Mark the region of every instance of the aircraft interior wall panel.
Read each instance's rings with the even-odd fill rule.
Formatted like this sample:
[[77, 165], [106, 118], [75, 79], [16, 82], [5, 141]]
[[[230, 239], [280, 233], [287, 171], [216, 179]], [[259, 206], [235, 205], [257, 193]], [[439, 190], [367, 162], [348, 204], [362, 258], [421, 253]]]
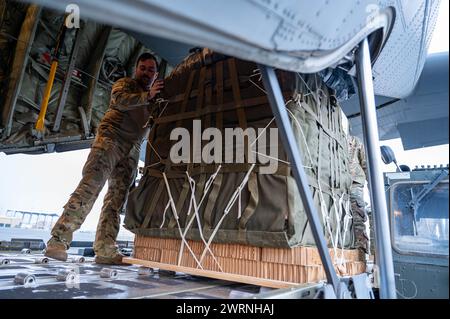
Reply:
[[[307, 64], [304, 57], [319, 56], [325, 50], [337, 49], [352, 38], [356, 45], [360, 39], [354, 38], [370, 20], [371, 15], [388, 7], [393, 7], [398, 17], [394, 23], [393, 30], [374, 66], [374, 88], [376, 94], [400, 98], [411, 93], [422, 68], [426, 53], [425, 43], [429, 43], [430, 33], [434, 24], [439, 1], [435, 0], [383, 0], [375, 1], [369, 0], [328, 1], [324, 0], [245, 0], [212, 1], [200, 0], [185, 1], [167, 0], [143, 0], [130, 2], [122, 0], [97, 1], [79, 0], [78, 4], [82, 13], [89, 17], [124, 28], [144, 33], [148, 33], [178, 41], [190, 41], [193, 46], [208, 46], [223, 53], [285, 69], [290, 69], [302, 72], [314, 72], [319, 66], [322, 68], [336, 62], [334, 58], [317, 64]], [[70, 3], [70, 0], [34, 0], [39, 3], [61, 8]], [[430, 14], [429, 27], [422, 28], [425, 13]]]

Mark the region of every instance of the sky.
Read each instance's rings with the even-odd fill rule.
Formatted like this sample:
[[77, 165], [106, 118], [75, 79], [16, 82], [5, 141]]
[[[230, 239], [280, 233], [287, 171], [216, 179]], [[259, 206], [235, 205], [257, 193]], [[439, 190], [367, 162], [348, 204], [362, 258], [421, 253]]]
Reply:
[[[35, 155], [6, 155], [0, 152], [0, 215], [5, 214], [8, 209], [22, 211], [40, 212], [61, 214], [65, 203], [80, 181], [82, 168], [89, 153], [88, 149], [70, 152]], [[412, 150], [404, 151], [400, 139], [381, 141], [379, 145], [388, 145], [394, 150], [398, 163], [409, 165], [412, 169], [416, 165], [436, 165], [449, 163], [449, 145], [444, 145]], [[449, 0], [442, 0], [438, 19], [428, 53], [448, 51], [449, 45], [448, 39], [449, 21], [448, 13], [449, 7]], [[80, 230], [85, 231], [95, 231], [106, 189], [106, 185], [97, 200], [91, 212]], [[396, 170], [394, 164], [386, 165], [382, 163], [382, 169], [387, 172]], [[128, 236], [133, 235], [122, 227], [120, 235]], [[140, 166], [144, 166], [141, 161]]]

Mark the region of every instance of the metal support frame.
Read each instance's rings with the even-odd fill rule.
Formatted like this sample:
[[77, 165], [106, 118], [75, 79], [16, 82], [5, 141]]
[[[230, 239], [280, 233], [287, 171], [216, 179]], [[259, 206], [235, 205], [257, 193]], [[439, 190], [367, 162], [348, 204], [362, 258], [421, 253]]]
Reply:
[[75, 64], [78, 53], [78, 50], [81, 42], [80, 29], [78, 29], [74, 32], [76, 32], [73, 46], [71, 52], [68, 65], [63, 81], [63, 86], [59, 96], [57, 109], [52, 130], [54, 133], [59, 131], [63, 113], [67, 98], [71, 82], [73, 72], [75, 68]]
[[258, 65], [271, 107], [276, 120], [277, 126], [280, 131], [280, 136], [289, 159], [291, 163], [292, 171], [297, 184], [301, 199], [307, 215], [310, 224], [314, 239], [317, 245], [322, 263], [324, 267], [328, 283], [331, 284], [336, 296], [340, 296], [339, 289], [339, 279], [334, 269], [324, 236], [318, 213], [315, 208], [307, 180], [307, 177], [304, 171], [299, 149], [297, 145], [285, 106], [284, 100], [281, 91], [274, 69], [264, 65]]
[[112, 29], [113, 28], [109, 26], [105, 26], [96, 40], [97, 45], [91, 55], [90, 64], [89, 62], [87, 73], [91, 74], [92, 76], [88, 82], [88, 86], [87, 91], [83, 93], [80, 104], [82, 105], [85, 110], [88, 125], [90, 128], [91, 122], [94, 96], [97, 84], [99, 80], [99, 76], [101, 68], [105, 54], [108, 41]]
[[379, 144], [379, 138], [372, 76], [371, 61], [369, 47], [367, 38], [360, 43], [356, 53], [356, 62], [357, 76], [364, 142], [366, 150], [369, 176], [368, 176], [371, 199], [371, 204], [374, 218], [376, 239], [376, 250], [377, 262], [379, 266], [380, 278], [380, 298], [385, 299], [385, 298], [396, 299], [395, 279], [394, 274], [389, 224], [383, 179], [380, 163], [381, 155]]
[[78, 107], [79, 114], [80, 114], [81, 123], [83, 130], [85, 139], [86, 138], [88, 138], [90, 134], [90, 131], [89, 126], [87, 122], [87, 118], [84, 110], [82, 107]]
[[352, 283], [352, 289], [356, 299], [374, 299], [374, 295], [372, 290], [368, 286], [367, 279], [368, 279], [366, 274], [364, 273], [365, 274], [361, 274], [353, 276], [349, 279]]
[[20, 34], [18, 37], [15, 51], [15, 55], [11, 69], [9, 84], [3, 109], [1, 123], [5, 129], [3, 133], [4, 137], [8, 137], [12, 134], [13, 118], [17, 101], [22, 85], [26, 67], [28, 63], [29, 55], [40, 18], [41, 10], [42, 8], [32, 4], [27, 11], [25, 19], [22, 25]]

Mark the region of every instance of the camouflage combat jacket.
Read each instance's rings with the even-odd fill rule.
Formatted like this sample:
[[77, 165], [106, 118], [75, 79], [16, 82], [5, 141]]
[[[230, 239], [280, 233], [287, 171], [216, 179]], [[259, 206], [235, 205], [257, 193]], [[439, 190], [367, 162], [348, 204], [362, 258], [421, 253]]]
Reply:
[[154, 104], [148, 101], [148, 91], [144, 90], [135, 79], [124, 77], [115, 82], [112, 88], [109, 108], [105, 114], [98, 128], [97, 133], [102, 136], [110, 137], [122, 143], [134, 144], [140, 146], [144, 137], [148, 134], [149, 127], [146, 125], [152, 112], [156, 108]]
[[365, 184], [367, 171], [367, 165], [364, 146], [360, 139], [354, 136], [350, 136], [348, 145], [349, 145], [350, 169], [351, 174], [353, 183], [357, 183], [363, 185]]

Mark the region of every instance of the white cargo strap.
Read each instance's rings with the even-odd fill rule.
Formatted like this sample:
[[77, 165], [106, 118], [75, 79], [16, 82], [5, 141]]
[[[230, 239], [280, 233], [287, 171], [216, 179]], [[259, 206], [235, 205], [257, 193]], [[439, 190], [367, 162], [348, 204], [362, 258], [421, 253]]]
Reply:
[[214, 181], [222, 166], [220, 165], [219, 165], [215, 173], [210, 176], [210, 177], [205, 184], [205, 187], [204, 194], [199, 205], [199, 207], [206, 196], [206, 194], [211, 186], [212, 186]]
[[153, 163], [156, 164], [160, 163], [162, 159], [158, 152], [156, 150], [150, 142], [151, 141], [147, 141], [152, 150], [154, 151], [159, 159], [159, 162], [157, 163]]
[[200, 262], [202, 262], [205, 256], [206, 252], [220, 227], [223, 221], [230, 211], [232, 207], [238, 198], [238, 194], [245, 186], [247, 182], [251, 172], [252, 172], [256, 164], [254, 163], [253, 163], [247, 172], [243, 179], [241, 183], [231, 197], [229, 201], [224, 210], [224, 214], [222, 216], [214, 229], [207, 243], [207, 245], [203, 251], [201, 256], [200, 258]]
[[350, 205], [350, 201], [347, 197], [347, 199], [345, 202], [345, 209], [344, 226], [344, 240], [346, 235], [348, 231], [348, 222], [353, 218], [351, 212]]
[[[181, 227], [179, 223], [179, 218], [176, 210], [175, 203], [172, 196], [168, 182], [165, 172], [162, 172], [162, 173], [166, 187], [168, 193], [169, 199], [174, 216], [177, 223], [178, 228], [182, 242], [185, 244], [192, 256], [200, 268], [203, 269], [203, 268], [189, 245], [186, 240], [184, 235], [181, 230]], [[178, 267], [181, 263], [181, 259], [182, 255], [180, 253], [178, 261]]]
[[[193, 204], [194, 211], [194, 215], [197, 221], [198, 228], [200, 236], [202, 241], [205, 245], [205, 250], [206, 248], [219, 268], [220, 271], [223, 272], [223, 270], [220, 264], [217, 260], [215, 256], [209, 246], [208, 246], [203, 234], [202, 227], [200, 219], [199, 210], [199, 206], [197, 206], [197, 203], [195, 197], [195, 188], [196, 184], [195, 180], [190, 177], [188, 172], [186, 170], [186, 174], [191, 188], [191, 200]], [[182, 251], [183, 247], [184, 246], [181, 246], [180, 251]], [[206, 191], [206, 186], [205, 189]]]
[[[255, 151], [251, 151], [258, 155], [271, 159], [272, 159], [285, 164], [290, 165], [290, 162], [282, 160], [278, 158], [273, 157], [266, 154]], [[306, 168], [312, 168], [309, 166], [302, 166]]]
[[[348, 233], [348, 228], [349, 222], [352, 218], [350, 211], [350, 202], [348, 198], [346, 200], [344, 194], [341, 195], [339, 206], [340, 204], [340, 208], [344, 210], [345, 215], [344, 216], [343, 228], [343, 232], [341, 240], [341, 255], [343, 259], [344, 251], [344, 245], [347, 233]], [[342, 217], [342, 212], [341, 215]]]
[[[187, 215], [189, 215], [192, 208], [192, 204], [194, 203], [194, 210], [195, 212], [187, 224], [184, 230], [183, 237], [186, 236], [187, 232], [190, 228], [195, 218], [197, 217], [198, 226], [201, 238], [206, 247], [206, 241], [204, 238], [198, 212], [207, 194], [222, 166], [219, 165], [215, 173], [211, 175], [205, 184], [204, 191], [201, 199], [198, 205], [196, 204], [195, 195], [195, 181], [189, 175], [187, 171], [186, 172], [191, 190], [191, 199], [190, 201]], [[222, 268], [211, 251], [208, 245], [208, 250], [212, 256], [212, 257], [219, 267], [220, 271], [223, 271]], [[180, 247], [179, 254], [181, 256], [183, 252], [184, 248], [184, 242], [182, 242]]]
[[[306, 146], [306, 150], [310, 161], [311, 165], [313, 165], [313, 161], [312, 158], [308, 145], [307, 141], [302, 128], [299, 122], [295, 116], [289, 108], [286, 108], [289, 114], [297, 125], [299, 129], [305, 146]], [[300, 101], [298, 101], [296, 102], [300, 104]], [[288, 102], [290, 102], [289, 100]], [[312, 169], [312, 166], [311, 167]], [[320, 183], [319, 184], [320, 186]]]
[[[344, 250], [343, 245], [344, 247], [343, 235], [341, 231], [340, 222], [342, 219], [342, 205], [343, 195], [339, 197], [333, 193], [335, 192], [332, 189], [333, 208], [335, 212], [335, 217], [338, 222], [338, 227], [336, 227], [336, 233], [333, 247], [334, 255], [334, 262], [338, 264], [338, 265], [342, 265], [344, 262]], [[337, 246], [339, 242], [341, 245], [341, 251], [340, 249], [341, 255], [339, 259], [338, 255], [338, 248]], [[336, 199], [335, 201], [336, 196], [338, 199], [338, 205], [336, 205]]]
[[[204, 192], [202, 197], [198, 205], [198, 208], [200, 208], [212, 184], [218, 173], [221, 168], [221, 165], [219, 165], [215, 173], [211, 175], [207, 182], [205, 184]], [[195, 217], [196, 216], [192, 216], [187, 225], [185, 228], [184, 236], [187, 232], [188, 231]], [[191, 208], [191, 202], [189, 208], [190, 210]], [[189, 210], [188, 212], [188, 216], [190, 214]]]
[[165, 222], [166, 213], [171, 204], [170, 202], [170, 198], [167, 204], [163, 213], [163, 220], [159, 228], [162, 228]]
[[[239, 196], [242, 190], [245, 186], [247, 183], [251, 172], [255, 166], [257, 164], [253, 163], [249, 170], [247, 172], [243, 179], [243, 180], [232, 195], [230, 200], [224, 210], [226, 216], [226, 214], [228, 214], [234, 204]], [[239, 213], [238, 218], [240, 218], [240, 216], [241, 212], [239, 210], [238, 215]]]
[[[332, 240], [332, 244], [334, 253], [334, 261], [338, 263], [338, 264], [342, 264], [342, 258], [338, 258], [337, 253], [339, 241], [340, 242], [342, 247], [344, 243], [342, 241], [341, 230], [340, 223], [342, 215], [342, 208], [341, 206], [337, 207], [336, 202], [338, 201], [339, 203], [339, 197], [336, 195], [333, 187], [330, 187], [331, 191], [332, 199], [333, 203], [330, 212], [334, 211], [335, 218], [337, 225], [335, 228], [335, 236]], [[330, 170], [332, 171], [334, 164], [334, 156], [330, 156], [330, 164], [331, 166]]]
[[258, 88], [266, 94], [268, 93], [256, 83], [249, 77], [249, 81]]
[[170, 101], [171, 100], [160, 98], [156, 100], [156, 103], [160, 104], [165, 103], [164, 107], [163, 108], [159, 114], [158, 114], [157, 118], [161, 117], [162, 116]]
[[319, 103], [319, 102], [314, 94], [314, 93], [303, 78], [300, 73], [297, 72], [297, 74], [304, 84], [305, 84], [306, 88], [311, 92], [303, 95], [304, 96], [312, 95], [314, 99], [317, 102], [315, 103]]

